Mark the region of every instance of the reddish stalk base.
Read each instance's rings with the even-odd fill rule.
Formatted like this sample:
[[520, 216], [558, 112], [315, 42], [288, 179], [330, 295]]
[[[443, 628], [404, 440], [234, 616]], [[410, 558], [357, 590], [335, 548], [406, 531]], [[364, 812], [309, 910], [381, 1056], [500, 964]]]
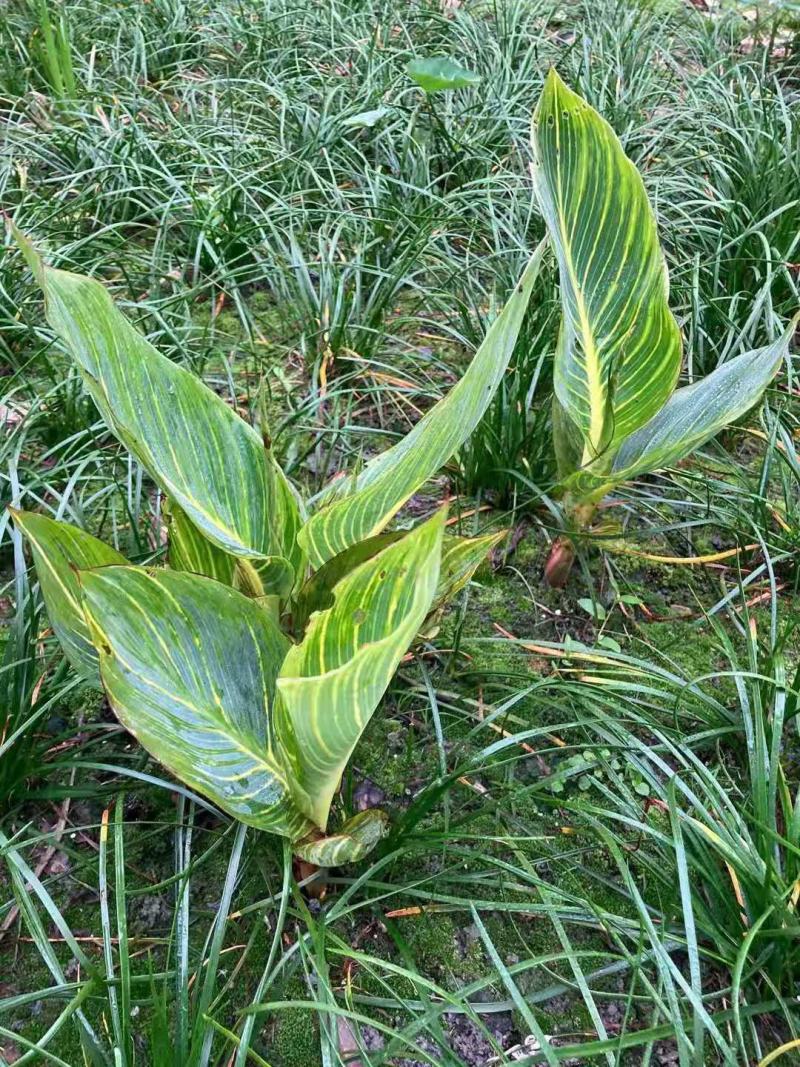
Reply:
[[576, 557], [576, 551], [574, 543], [568, 537], [559, 537], [553, 543], [544, 570], [545, 583], [552, 588], [563, 588], [568, 579]]
[[320, 867], [295, 856], [293, 860], [293, 871], [296, 881], [302, 882], [317, 875], [303, 887], [303, 892], [306, 897], [319, 900], [324, 899], [327, 891], [327, 880]]

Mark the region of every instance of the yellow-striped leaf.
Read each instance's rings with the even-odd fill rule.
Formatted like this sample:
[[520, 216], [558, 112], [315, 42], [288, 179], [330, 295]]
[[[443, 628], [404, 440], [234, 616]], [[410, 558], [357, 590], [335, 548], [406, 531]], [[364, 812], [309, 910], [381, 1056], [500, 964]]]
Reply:
[[97, 653], [91, 641], [81, 603], [81, 595], [77, 575], [78, 569], [126, 563], [124, 557], [114, 549], [79, 528], [34, 512], [12, 510], [13, 520], [30, 544], [40, 587], [51, 625], [68, 659], [79, 672], [95, 684], [99, 683]]
[[169, 504], [165, 509], [169, 535], [169, 563], [171, 568], [207, 576], [238, 589], [251, 598], [260, 599], [267, 596], [285, 598], [290, 595], [295, 581], [295, 571], [284, 557], [267, 557], [253, 561], [231, 555], [207, 539], [176, 504]]
[[92, 640], [99, 652], [100, 672], [111, 706], [123, 724], [155, 759], [182, 781], [233, 816], [250, 825], [290, 837], [305, 836], [312, 828], [293, 802], [283, 767], [271, 750], [268, 715], [275, 692], [275, 679], [289, 643], [269, 615], [239, 592], [210, 579], [183, 572], [114, 566], [80, 572], [80, 579]]
[[351, 862], [355, 862], [362, 858], [374, 848], [386, 832], [388, 817], [384, 812], [376, 809], [369, 809], [354, 816], [336, 833], [325, 836], [313, 836], [294, 844], [294, 853], [307, 862], [322, 867], [331, 867]]
[[582, 458], [582, 435], [560, 403], [555, 393], [552, 399], [552, 433], [557, 472], [560, 478], [564, 479], [580, 469]]
[[323, 564], [308, 580], [299, 591], [292, 606], [292, 618], [295, 630], [298, 634], [303, 631], [311, 614], [330, 607], [334, 601], [333, 590], [337, 583], [357, 566], [371, 558], [403, 536], [402, 530], [383, 533], [356, 543]]
[[[293, 604], [293, 620], [296, 631], [302, 632], [312, 612], [324, 610], [334, 603], [333, 589], [342, 578], [356, 567], [404, 536], [402, 530], [383, 533], [352, 546], [325, 563], [304, 585]], [[505, 535], [505, 530], [500, 532], [471, 538], [443, 535], [439, 581], [430, 611], [436, 612], [464, 587], [491, 550]], [[428, 632], [426, 622], [422, 632]]]
[[286, 765], [291, 767], [298, 805], [324, 831], [330, 806], [342, 772], [360, 736], [430, 608], [439, 580], [444, 512], [440, 513], [347, 574], [334, 588], [334, 605], [311, 616], [303, 641], [290, 649], [279, 673], [274, 725]]
[[612, 473], [614, 480], [625, 480], [669, 465], [683, 458], [742, 415], [757, 402], [785, 359], [797, 325], [796, 318], [780, 338], [768, 346], [747, 352], [724, 363], [703, 379], [676, 391], [659, 412], [644, 426], [625, 440], [615, 458]]
[[[107, 424], [204, 536], [231, 555], [270, 562], [263, 570], [269, 579], [279, 580], [284, 588], [265, 589], [283, 596], [289, 573], [303, 566], [296, 534], [301, 519], [294, 494], [256, 431], [192, 373], [170, 361], [153, 347], [115, 306], [104, 286], [92, 279], [46, 266], [24, 236], [16, 236], [43, 290], [48, 321], [79, 366], [85, 384]], [[276, 567], [281, 558], [289, 562]]]
[[315, 569], [353, 544], [378, 534], [414, 492], [435, 473], [466, 440], [480, 420], [505, 372], [517, 338], [543, 255], [544, 244], [539, 244], [513, 293], [491, 326], [464, 376], [449, 393], [430, 410], [401, 441], [370, 461], [355, 478], [343, 478], [330, 484], [318, 501], [318, 508], [301, 530], [300, 536], [311, 564]]
[[562, 310], [562, 322], [554, 368], [554, 386], [557, 399], [584, 439], [582, 465], [596, 462], [599, 468], [608, 467], [618, 443], [649, 420], [660, 409], [675, 387], [681, 360], [681, 336], [668, 304], [668, 279], [653, 214], [639, 173], [625, 154], [610, 125], [551, 70], [534, 116], [533, 135], [535, 189], [559, 263]]
[[236, 558], [208, 540], [192, 522], [178, 505], [169, 502], [164, 509], [168, 532], [168, 552], [169, 566], [174, 570], [185, 571], [209, 577], [230, 586], [234, 584]]
[[467, 584], [487, 555], [506, 535], [506, 530], [474, 537], [460, 537], [446, 535], [443, 540], [442, 556], [439, 581], [434, 600], [434, 609], [444, 604], [449, 600]]

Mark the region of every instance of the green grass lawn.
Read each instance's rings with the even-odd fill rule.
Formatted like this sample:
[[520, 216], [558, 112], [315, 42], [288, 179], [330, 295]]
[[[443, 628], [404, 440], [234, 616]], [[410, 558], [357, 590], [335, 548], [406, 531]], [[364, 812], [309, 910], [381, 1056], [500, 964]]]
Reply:
[[[490, 1064], [738, 1065], [800, 1062], [800, 702], [800, 414], [796, 357], [790, 357], [758, 406], [686, 461], [613, 491], [563, 590], [544, 585], [544, 561], [565, 520], [555, 489], [551, 401], [559, 318], [558, 269], [548, 254], [503, 382], [469, 443], [396, 517], [406, 527], [448, 501], [454, 533], [508, 532], [478, 573], [403, 665], [355, 751], [334, 804], [336, 819], [377, 804], [390, 815], [390, 832], [371, 855], [308, 884], [281, 839], [238, 825], [169, 777], [118, 723], [105, 698], [69, 668], [49, 627], [30, 560], [5, 508], [14, 505], [76, 523], [142, 564], [165, 556], [164, 499], [144, 471], [109, 434], [71, 361], [45, 322], [40, 293], [8, 233], [0, 255], [0, 1064], [185, 1067], [486, 1067]], [[634, 0], [558, 4], [531, 0], [10, 0], [0, 16], [0, 207], [56, 266], [98, 278], [159, 350], [191, 370], [250, 422], [265, 411], [274, 449], [289, 477], [310, 494], [398, 439], [459, 379], [545, 230], [531, 187], [530, 117], [550, 65], [610, 122], [644, 179], [670, 270], [670, 304], [684, 335], [683, 382], [776, 338], [800, 305], [800, 14], [796, 5]], [[412, 59], [446, 55], [481, 79], [462, 88], [426, 95], [407, 72]]]

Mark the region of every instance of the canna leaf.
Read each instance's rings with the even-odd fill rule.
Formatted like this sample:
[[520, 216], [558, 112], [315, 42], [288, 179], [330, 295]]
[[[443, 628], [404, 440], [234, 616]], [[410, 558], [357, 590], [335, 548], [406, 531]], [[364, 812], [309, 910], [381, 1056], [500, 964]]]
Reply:
[[543, 242], [535, 250], [512, 295], [489, 329], [463, 378], [415, 426], [403, 440], [370, 461], [356, 477], [338, 479], [324, 490], [317, 510], [300, 531], [300, 538], [311, 564], [315, 569], [353, 544], [378, 534], [414, 492], [435, 473], [466, 440], [480, 420], [507, 368], [539, 269], [545, 247]]
[[322, 867], [330, 867], [358, 861], [374, 848], [386, 832], [388, 817], [384, 812], [376, 809], [369, 809], [354, 816], [337, 832], [328, 836], [310, 837], [294, 844], [294, 853], [307, 862]]
[[619, 442], [645, 423], [660, 409], [675, 387], [681, 361], [681, 336], [668, 304], [668, 279], [655, 222], [640, 175], [623, 150], [610, 125], [551, 70], [534, 116], [532, 137], [535, 161], [534, 176], [536, 193], [558, 258], [563, 316], [554, 366], [554, 389], [558, 401], [583, 438], [583, 466], [596, 461], [601, 469], [608, 466]]
[[10, 509], [15, 524], [29, 541], [41, 590], [51, 625], [70, 663], [84, 676], [99, 685], [98, 656], [92, 643], [81, 603], [81, 593], [76, 570], [128, 562], [119, 552], [81, 529], [38, 513]]
[[624, 441], [614, 461], [612, 477], [615, 481], [628, 479], [663, 467], [680, 460], [742, 415], [757, 402], [785, 359], [798, 322], [796, 317], [781, 337], [768, 346], [747, 352], [724, 363], [702, 380], [677, 390], [659, 412], [644, 426]]
[[[352, 546], [325, 563], [302, 587], [293, 606], [293, 620], [296, 630], [302, 631], [312, 612], [326, 609], [334, 603], [333, 589], [340, 580], [357, 566], [405, 536], [402, 530], [383, 533]], [[505, 536], [506, 530], [496, 533], [469, 538], [444, 535], [438, 587], [433, 602], [432, 611], [442, 606], [467, 584], [488, 553]]]
[[257, 568], [248, 560], [230, 555], [206, 538], [179, 507], [173, 504], [165, 508], [169, 534], [169, 562], [171, 568], [206, 576], [238, 589], [256, 600], [265, 597], [267, 589], [279, 597], [289, 597], [294, 580], [294, 571], [283, 557], [269, 557], [258, 561]]
[[311, 616], [303, 641], [288, 651], [279, 675], [274, 724], [286, 765], [291, 768], [298, 806], [324, 831], [331, 802], [351, 753], [432, 604], [439, 578], [444, 512], [440, 513], [350, 572], [334, 587], [334, 605]]
[[275, 694], [275, 679], [289, 643], [267, 613], [240, 593], [213, 580], [184, 572], [115, 566], [80, 572], [86, 614], [94, 643], [99, 652], [101, 677], [110, 703], [118, 718], [150, 754], [173, 774], [233, 816], [250, 825], [287, 836], [303, 836], [312, 828], [293, 802], [283, 768], [269, 746], [268, 713]]
[[439, 581], [434, 599], [434, 610], [446, 603], [470, 581], [476, 571], [487, 555], [506, 535], [506, 530], [475, 537], [460, 537], [444, 535]]
[[302, 566], [302, 556], [294, 534], [301, 520], [294, 494], [256, 431], [196, 377], [158, 352], [117, 308], [103, 285], [92, 279], [46, 266], [24, 235], [14, 232], [44, 293], [47, 320], [78, 364], [85, 384], [108, 426], [205, 537], [233, 556], [269, 561], [263, 572], [282, 588], [264, 589], [282, 595], [292, 583], [294, 569]]
[[565, 479], [580, 468], [582, 456], [581, 434], [560, 403], [555, 393], [552, 399], [552, 433], [557, 472], [561, 479]]
[[299, 632], [303, 630], [311, 614], [331, 607], [334, 602], [333, 590], [337, 583], [356, 567], [402, 537], [403, 531], [393, 531], [380, 534], [351, 546], [322, 565], [308, 580], [300, 590], [293, 605], [292, 614], [295, 629]]
[[164, 509], [168, 532], [168, 553], [169, 565], [173, 570], [184, 571], [210, 577], [230, 587], [234, 584], [236, 557], [227, 553], [205, 537], [186, 515], [180, 507], [174, 504], [167, 504]]

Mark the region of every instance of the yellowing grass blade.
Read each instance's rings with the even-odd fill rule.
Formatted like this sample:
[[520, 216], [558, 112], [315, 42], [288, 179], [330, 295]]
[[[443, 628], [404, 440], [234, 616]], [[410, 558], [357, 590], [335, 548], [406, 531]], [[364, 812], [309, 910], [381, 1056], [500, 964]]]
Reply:
[[759, 1061], [758, 1067], [767, 1067], [781, 1057], [785, 1056], [788, 1053], [800, 1049], [800, 1037], [787, 1042], [774, 1049]]

